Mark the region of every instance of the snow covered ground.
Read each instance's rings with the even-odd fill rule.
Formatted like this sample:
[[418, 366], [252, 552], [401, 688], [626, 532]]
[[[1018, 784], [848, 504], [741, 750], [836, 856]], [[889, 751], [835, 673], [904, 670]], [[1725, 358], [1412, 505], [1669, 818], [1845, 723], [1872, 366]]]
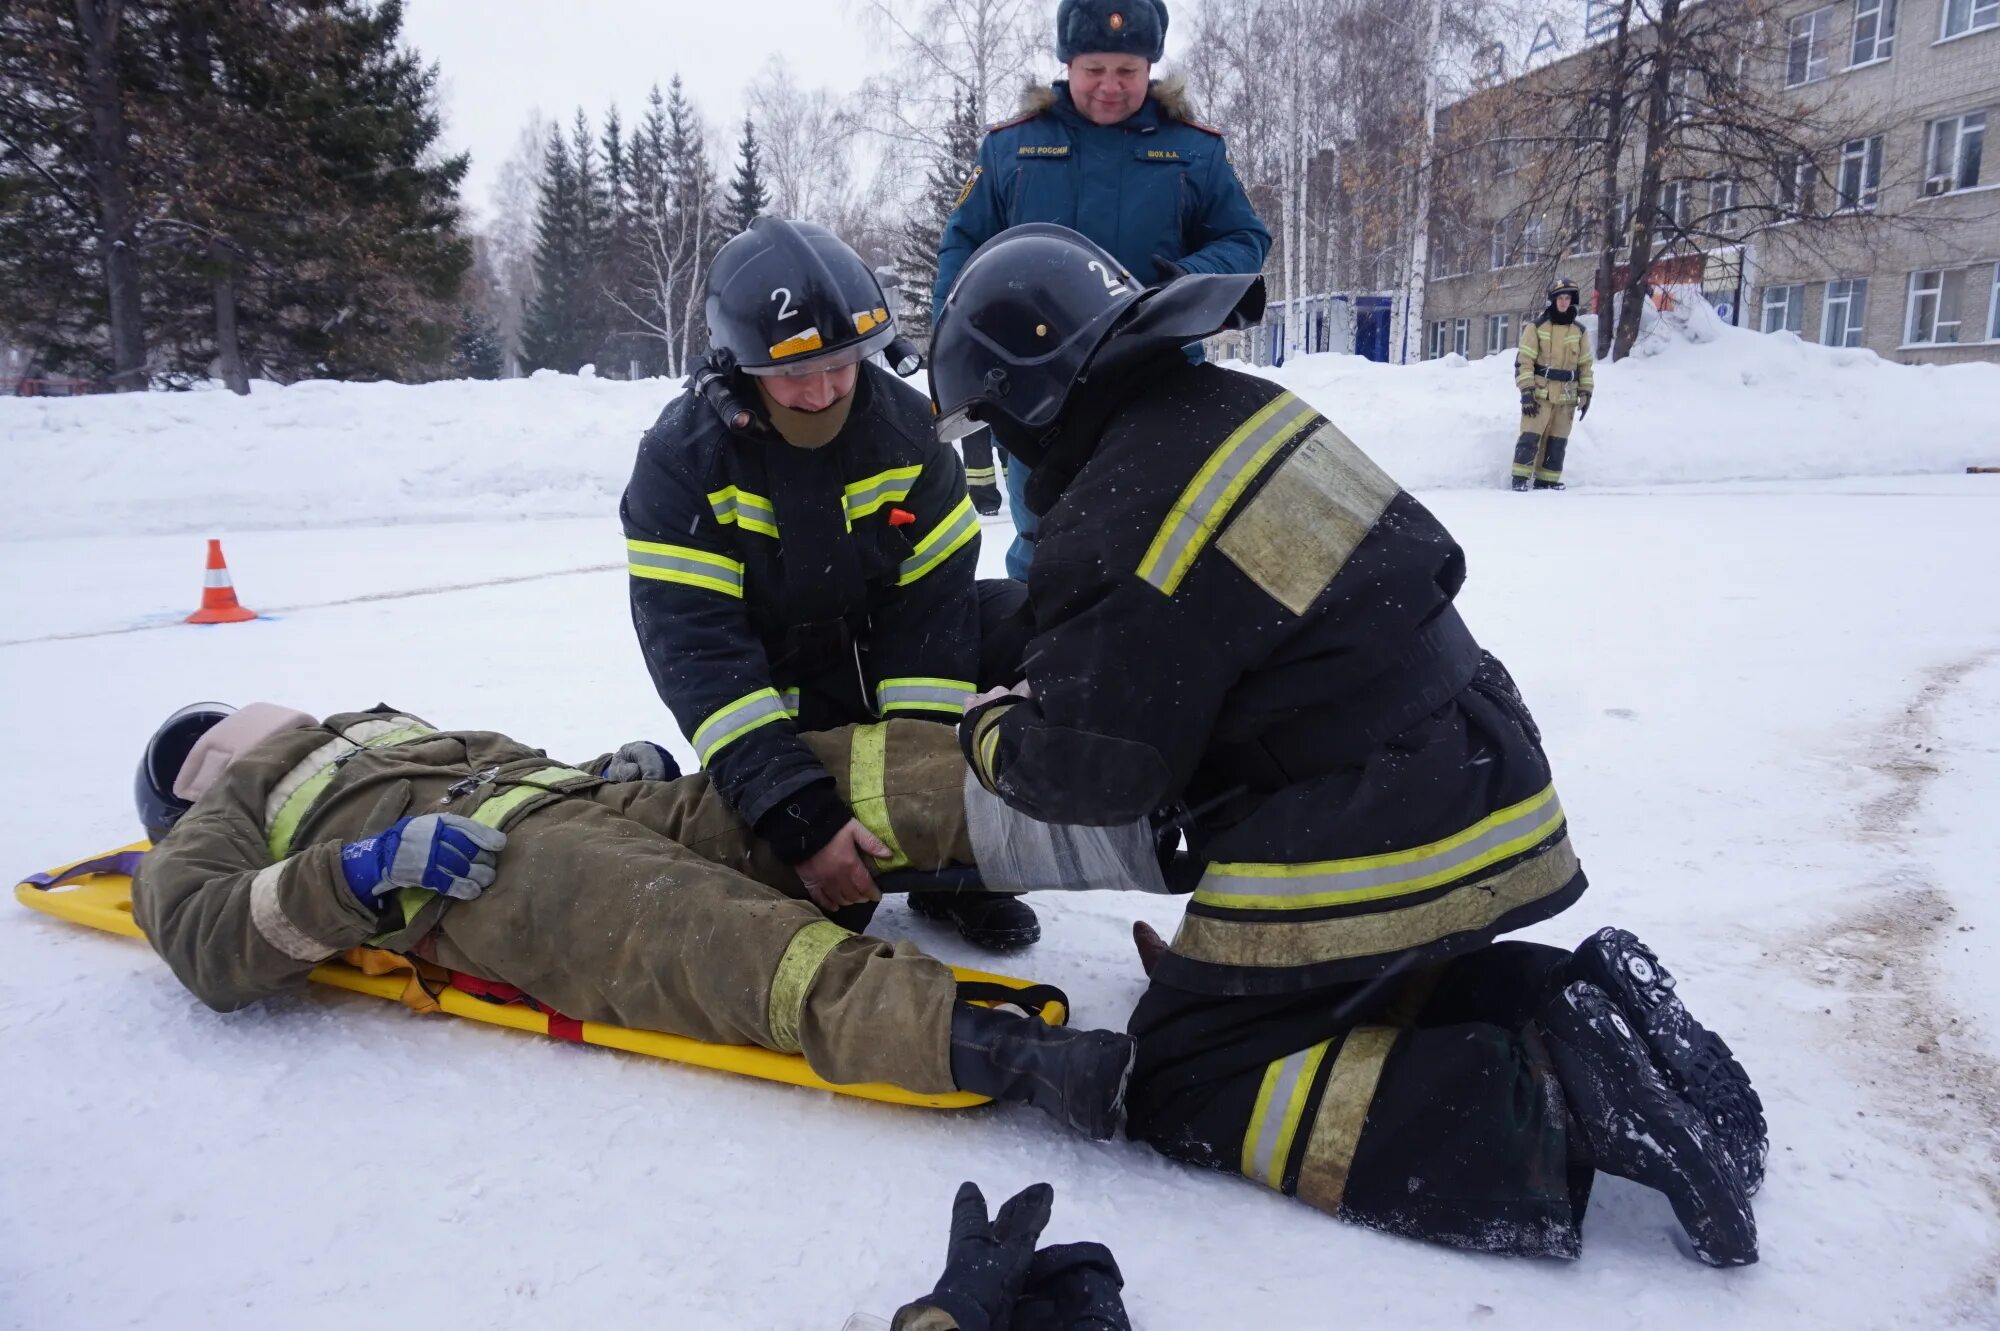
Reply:
[[[1817, 378], [1747, 423], [1705, 412], [1738, 392], [1704, 345], [1617, 367], [1575, 453], [1581, 488], [1559, 496], [1500, 493], [1510, 392], [1490, 365], [1393, 370], [1308, 360], [1281, 372], [1418, 488], [1470, 551], [1467, 619], [1515, 671], [1544, 729], [1593, 890], [1531, 936], [1566, 945], [1605, 921], [1631, 926], [1673, 965], [1696, 1012], [1728, 1035], [1765, 1095], [1774, 1143], [1758, 1267], [1717, 1273], [1684, 1256], [1662, 1198], [1601, 1179], [1577, 1264], [1464, 1256], [1346, 1227], [1242, 1180], [1183, 1168], [1130, 1143], [1081, 1144], [1026, 1109], [944, 1114], [872, 1105], [406, 1013], [369, 999], [323, 992], [223, 1018], [196, 1004], [145, 948], [0, 906], [0, 1077], [14, 1129], [0, 1138], [0, 1327], [347, 1327], [360, 1318], [505, 1327], [835, 1328], [856, 1308], [885, 1316], [936, 1278], [952, 1189], [969, 1176], [994, 1200], [1037, 1178], [1057, 1185], [1051, 1240], [1101, 1238], [1119, 1255], [1138, 1327], [1992, 1326], [2000, 1323], [2000, 733], [2000, 477], [1931, 474], [1993, 457], [2000, 373], [1838, 367], [1773, 341]], [[11, 761], [0, 768], [0, 865], [26, 872], [130, 839], [130, 764], [157, 719], [194, 697], [275, 698], [323, 712], [386, 700], [440, 724], [502, 728], [576, 758], [646, 734], [678, 745], [631, 642], [613, 507], [633, 440], [659, 407], [661, 387], [544, 380], [523, 385], [343, 389], [37, 404], [0, 403], [13, 480], [0, 562], [0, 660]], [[1046, 940], [1010, 968], [1065, 985], [1085, 1022], [1119, 1026], [1143, 986], [1126, 934], [1135, 913], [1170, 932], [1174, 903], [1086, 896], [1041, 900]], [[276, 618], [213, 630], [178, 626], [198, 586], [201, 535], [223, 535], [244, 601]], [[980, 958], [892, 904], [877, 925], [961, 962]], [[1928, 401], [1943, 439], [1892, 422]], [[1697, 418], [1651, 422], [1678, 398]], [[1796, 433], [1757, 433], [1790, 411]]]

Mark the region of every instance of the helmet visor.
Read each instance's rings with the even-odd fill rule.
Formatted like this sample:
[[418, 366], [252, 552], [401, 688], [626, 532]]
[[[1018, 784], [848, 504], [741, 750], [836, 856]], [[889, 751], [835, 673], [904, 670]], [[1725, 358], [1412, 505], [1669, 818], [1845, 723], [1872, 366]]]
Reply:
[[984, 422], [974, 417], [984, 403], [976, 400], [963, 405], [938, 419], [934, 426], [934, 435], [941, 442], [951, 442], [965, 437], [984, 428]]
[[[834, 370], [858, 363], [888, 345], [897, 334], [893, 320], [878, 325], [867, 334], [846, 342], [824, 347], [802, 346], [801, 350], [778, 358], [784, 347], [771, 348], [775, 359], [766, 363], [749, 364], [738, 366], [744, 373], [759, 377], [799, 376]], [[795, 336], [794, 340], [802, 344], [819, 342], [820, 330], [813, 328]]]

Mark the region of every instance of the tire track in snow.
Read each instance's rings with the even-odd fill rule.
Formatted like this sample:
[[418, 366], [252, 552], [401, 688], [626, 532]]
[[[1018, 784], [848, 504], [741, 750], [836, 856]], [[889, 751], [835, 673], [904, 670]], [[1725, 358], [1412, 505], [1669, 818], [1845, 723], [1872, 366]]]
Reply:
[[[271, 607], [272, 616], [361, 604], [447, 594], [551, 579], [623, 570], [624, 564], [598, 564], [538, 573], [506, 576], [462, 583], [371, 593], [328, 601]], [[132, 625], [115, 628], [58, 633], [27, 638], [0, 640], [0, 648], [61, 641], [82, 640], [183, 627], [184, 621], [175, 619], [167, 621]]]
[[[1955, 909], [1911, 836], [1910, 824], [1950, 749], [1934, 726], [1938, 705], [1974, 673], [2000, 656], [1996, 648], [1934, 667], [1913, 699], [1869, 740], [1867, 766], [1889, 781], [1888, 789], [1857, 809], [1851, 837], [1886, 850], [1897, 863], [1857, 891], [1865, 903], [1815, 931], [1796, 952], [1810, 981], [1869, 1000], [1850, 1006], [1847, 1017], [1853, 1042], [1868, 1051], [1880, 1081], [1871, 1081], [1890, 1116], [1917, 1130], [1919, 1151], [1944, 1179], [1956, 1179], [2000, 1222], [2000, 1062], [1968, 1028], [1971, 1020], [1958, 1014], [1955, 993], [1940, 985], [1936, 950], [1955, 927]], [[1991, 1314], [1994, 1290], [2000, 1286], [2000, 1247], [1994, 1247], [1953, 1292], [1958, 1312], [1975, 1324]]]

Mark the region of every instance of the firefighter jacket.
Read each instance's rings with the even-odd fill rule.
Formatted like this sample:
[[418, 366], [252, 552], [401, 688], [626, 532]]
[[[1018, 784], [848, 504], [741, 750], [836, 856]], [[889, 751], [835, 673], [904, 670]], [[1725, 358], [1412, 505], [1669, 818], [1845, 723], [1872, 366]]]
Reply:
[[1161, 280], [1155, 260], [1163, 257], [1190, 272], [1258, 272], [1272, 243], [1229, 162], [1222, 135], [1190, 120], [1182, 85], [1172, 80], [1156, 83], [1141, 109], [1119, 124], [1100, 127], [1073, 106], [1066, 81], [1033, 90], [1020, 118], [992, 127], [981, 145], [976, 166], [940, 239], [933, 317], [967, 259], [980, 245], [1007, 228], [1029, 222], [1053, 222], [1074, 229], [1105, 248], [1146, 285]]
[[[721, 792], [741, 816], [796, 863], [818, 850], [846, 818], [828, 776], [798, 734], [889, 716], [955, 721], [974, 686], [979, 644], [976, 570], [979, 527], [957, 454], [932, 438], [929, 401], [878, 366], [863, 364], [849, 420], [833, 441], [817, 449], [796, 448], [772, 433], [734, 434], [691, 392], [673, 401], [644, 439], [622, 505], [635, 629], [656, 687]], [[766, 818], [783, 804], [788, 819]]]
[[1309, 405], [1269, 381], [1172, 356], [1066, 407], [1063, 423], [1030, 480], [1029, 504], [1046, 510], [1029, 585], [1036, 636], [1028, 650], [1028, 695], [982, 704], [960, 728], [976, 777], [1015, 809], [1046, 821], [1111, 825], [1182, 805], [1196, 884], [1181, 930], [1153, 978], [1178, 988], [1225, 994], [1289, 992], [1381, 974], [1411, 959], [1474, 946], [1564, 907], [1584, 886], [1532, 721], [1499, 663], [1480, 651], [1451, 604], [1464, 576], [1463, 552], [1437, 520]]
[[1560, 405], [1576, 403], [1580, 394], [1592, 393], [1594, 384], [1594, 359], [1589, 338], [1583, 328], [1573, 320], [1567, 324], [1556, 323], [1547, 311], [1523, 327], [1517, 356], [1516, 385], [1524, 392], [1532, 390], [1539, 401]]

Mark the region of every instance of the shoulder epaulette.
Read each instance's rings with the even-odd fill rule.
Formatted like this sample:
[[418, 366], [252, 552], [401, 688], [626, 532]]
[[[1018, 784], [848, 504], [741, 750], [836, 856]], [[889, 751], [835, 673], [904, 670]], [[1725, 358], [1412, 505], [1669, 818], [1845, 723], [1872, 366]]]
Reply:
[[1181, 118], [1179, 122], [1197, 130], [1219, 138], [1225, 137], [1224, 132], [1218, 129], [1191, 119]]
[[988, 126], [985, 132], [990, 134], [1028, 122], [1037, 118], [1043, 114], [1043, 110], [1028, 110], [1012, 118], [994, 123]]

